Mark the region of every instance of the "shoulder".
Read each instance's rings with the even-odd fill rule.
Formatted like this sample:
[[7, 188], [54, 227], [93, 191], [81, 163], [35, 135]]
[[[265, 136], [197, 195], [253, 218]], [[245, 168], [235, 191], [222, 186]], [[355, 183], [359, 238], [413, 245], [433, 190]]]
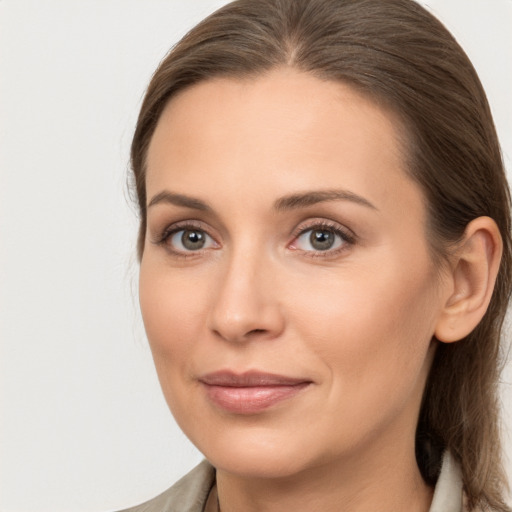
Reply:
[[202, 462], [170, 488], [151, 500], [131, 508], [125, 509], [118, 512], [202, 512], [210, 491], [215, 481], [215, 470], [206, 460]]

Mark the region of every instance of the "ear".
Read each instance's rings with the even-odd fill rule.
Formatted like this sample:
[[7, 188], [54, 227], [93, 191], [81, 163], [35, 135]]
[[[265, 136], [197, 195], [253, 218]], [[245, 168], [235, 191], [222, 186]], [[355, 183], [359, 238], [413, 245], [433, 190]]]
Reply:
[[485, 314], [491, 298], [499, 268], [503, 247], [502, 239], [498, 228], [494, 220], [488, 217], [478, 217], [468, 224], [463, 239], [453, 257], [448, 277], [447, 297], [436, 325], [435, 336], [439, 341], [448, 343], [460, 340], [469, 334], [478, 324]]

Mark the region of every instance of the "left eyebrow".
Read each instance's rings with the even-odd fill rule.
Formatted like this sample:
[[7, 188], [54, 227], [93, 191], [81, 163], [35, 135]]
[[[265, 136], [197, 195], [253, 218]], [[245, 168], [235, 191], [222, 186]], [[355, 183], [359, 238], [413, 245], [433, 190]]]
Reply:
[[279, 211], [303, 208], [324, 202], [333, 201], [349, 201], [369, 208], [378, 211], [378, 208], [365, 198], [347, 190], [321, 190], [317, 191], [312, 191], [303, 193], [299, 193], [286, 196], [279, 199], [274, 203], [274, 209]]

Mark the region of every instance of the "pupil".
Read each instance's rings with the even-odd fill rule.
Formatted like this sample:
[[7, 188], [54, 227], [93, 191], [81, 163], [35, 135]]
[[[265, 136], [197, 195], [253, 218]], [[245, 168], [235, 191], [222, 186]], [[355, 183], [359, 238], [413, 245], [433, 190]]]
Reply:
[[324, 251], [329, 249], [333, 246], [334, 242], [334, 235], [332, 232], [324, 230], [313, 230], [310, 236], [310, 242], [313, 248], [317, 250]]
[[200, 249], [204, 246], [205, 242], [205, 237], [203, 233], [199, 231], [191, 231], [185, 230], [182, 236], [182, 243], [184, 247], [191, 250], [195, 250]]

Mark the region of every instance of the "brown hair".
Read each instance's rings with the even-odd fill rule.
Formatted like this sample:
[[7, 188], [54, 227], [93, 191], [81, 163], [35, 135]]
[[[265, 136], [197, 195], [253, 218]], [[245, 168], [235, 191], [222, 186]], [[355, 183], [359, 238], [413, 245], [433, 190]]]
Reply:
[[140, 213], [139, 258], [143, 253], [146, 224], [145, 158], [150, 141], [164, 106], [177, 92], [198, 82], [221, 76], [237, 78], [256, 76], [279, 66], [289, 66], [325, 79], [349, 83], [373, 99], [390, 107], [402, 119], [407, 137], [408, 171], [421, 187], [428, 203], [430, 244], [439, 264], [452, 245], [462, 238], [467, 224], [476, 217], [489, 216], [497, 222], [504, 241], [504, 252], [496, 285], [488, 311], [476, 329], [462, 341], [450, 344], [439, 344], [424, 395], [417, 431], [417, 460], [425, 480], [433, 484], [438, 475], [442, 450], [448, 449], [460, 464], [469, 507], [505, 511], [510, 510], [502, 499], [506, 484], [501, 458], [497, 387], [500, 370], [500, 334], [511, 289], [510, 198], [496, 133], [485, 94], [475, 71], [462, 49], [439, 21], [412, 0], [238, 0], [223, 7], [200, 23], [177, 44], [162, 62], [151, 80], [142, 106], [132, 144], [131, 159]]

